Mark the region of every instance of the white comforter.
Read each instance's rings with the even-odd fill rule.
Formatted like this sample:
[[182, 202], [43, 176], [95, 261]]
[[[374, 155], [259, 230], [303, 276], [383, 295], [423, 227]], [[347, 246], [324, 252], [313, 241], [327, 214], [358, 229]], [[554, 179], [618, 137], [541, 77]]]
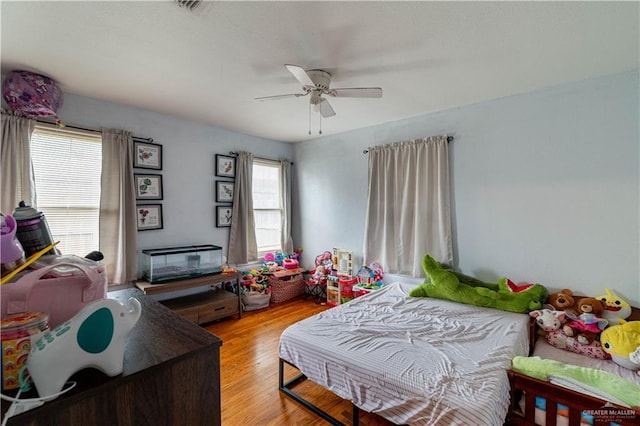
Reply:
[[395, 283], [348, 303], [328, 310], [288, 327], [281, 336], [279, 352], [281, 358], [293, 364], [311, 380], [368, 412], [374, 412], [397, 424], [488, 425], [502, 425], [508, 409], [509, 387], [506, 370], [510, 368], [512, 358], [517, 355], [527, 356], [528, 350], [528, 330], [529, 316], [428, 298], [412, 298], [407, 295], [414, 285]]

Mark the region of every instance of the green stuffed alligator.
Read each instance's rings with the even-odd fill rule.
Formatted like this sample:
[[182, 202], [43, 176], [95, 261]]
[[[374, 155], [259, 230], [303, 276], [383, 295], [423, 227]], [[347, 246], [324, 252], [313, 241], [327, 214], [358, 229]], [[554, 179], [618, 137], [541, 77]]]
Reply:
[[519, 313], [526, 313], [541, 308], [547, 295], [547, 291], [545, 287], [539, 284], [527, 284], [519, 285], [506, 278], [502, 278], [496, 283], [486, 283], [471, 277], [446, 269], [428, 254], [423, 257], [423, 269], [431, 281], [421, 285], [410, 292], [411, 297], [428, 297], [444, 299], [462, 303]]

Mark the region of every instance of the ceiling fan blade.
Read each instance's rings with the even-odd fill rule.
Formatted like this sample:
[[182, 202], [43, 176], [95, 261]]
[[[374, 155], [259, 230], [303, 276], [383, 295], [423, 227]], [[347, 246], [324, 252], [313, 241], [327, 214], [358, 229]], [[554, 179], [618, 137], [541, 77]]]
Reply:
[[303, 87], [316, 88], [314, 83], [306, 72], [302, 67], [296, 65], [286, 64], [284, 65], [290, 73], [298, 80]]
[[376, 87], [370, 87], [368, 88], [340, 88], [329, 90], [327, 94], [331, 96], [338, 97], [367, 98], [381, 98], [383, 93], [382, 88]]
[[297, 94], [287, 94], [271, 96], [261, 97], [255, 97], [254, 100], [259, 101], [279, 100], [280, 99], [295, 97], [300, 97], [305, 96], [309, 93]]
[[322, 117], [325, 118], [331, 117], [336, 115], [335, 111], [333, 109], [327, 100], [323, 98], [318, 105], [319, 111]]

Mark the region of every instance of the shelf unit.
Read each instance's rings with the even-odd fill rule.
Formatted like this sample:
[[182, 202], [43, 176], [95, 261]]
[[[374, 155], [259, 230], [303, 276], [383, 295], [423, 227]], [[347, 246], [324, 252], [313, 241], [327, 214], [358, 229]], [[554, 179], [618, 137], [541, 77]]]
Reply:
[[165, 299], [160, 302], [178, 314], [197, 324], [202, 324], [236, 314], [242, 318], [242, 304], [240, 291], [232, 292], [224, 289], [223, 284], [228, 282], [239, 281], [240, 272], [207, 275], [189, 279], [173, 281], [161, 284], [152, 284], [146, 281], [136, 281], [135, 285], [147, 295], [151, 296], [170, 293], [182, 290], [211, 286], [212, 290], [185, 296]]

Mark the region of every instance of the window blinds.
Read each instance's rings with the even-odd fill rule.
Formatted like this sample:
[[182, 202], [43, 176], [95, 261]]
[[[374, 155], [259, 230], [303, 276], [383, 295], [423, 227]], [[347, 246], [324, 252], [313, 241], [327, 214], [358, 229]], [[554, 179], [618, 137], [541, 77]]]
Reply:
[[99, 218], [101, 162], [101, 136], [96, 133], [54, 128], [37, 124], [31, 138], [31, 152], [35, 178], [37, 207], [45, 215], [54, 239], [61, 242], [57, 247], [62, 254], [75, 254], [82, 257], [91, 251], [99, 249]]
[[254, 214], [256, 238], [259, 253], [264, 253], [270, 251], [281, 250], [281, 217], [282, 213], [281, 209], [280, 192], [280, 163], [272, 161], [254, 159], [252, 185]]

